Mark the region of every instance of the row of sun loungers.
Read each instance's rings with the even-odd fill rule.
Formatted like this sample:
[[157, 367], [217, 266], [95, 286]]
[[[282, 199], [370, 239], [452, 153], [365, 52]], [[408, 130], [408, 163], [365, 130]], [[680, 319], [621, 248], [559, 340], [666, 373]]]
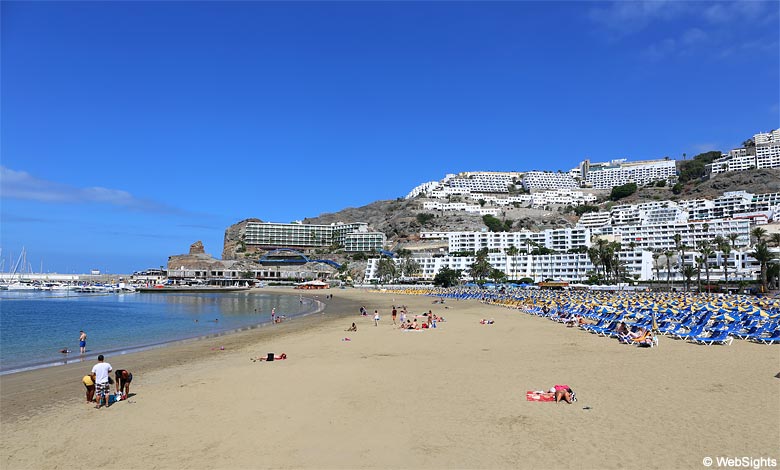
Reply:
[[[644, 308], [634, 309], [624, 308], [619, 310], [601, 305], [591, 308], [580, 305], [562, 305], [558, 307], [550, 308], [530, 304], [531, 297], [527, 294], [474, 291], [437, 292], [433, 295], [440, 298], [469, 299], [478, 299], [488, 303], [495, 303], [518, 309], [527, 313], [548, 318], [554, 321], [578, 326], [583, 330], [604, 337], [618, 338], [617, 328], [621, 322], [625, 322], [627, 326], [635, 331], [641, 328], [649, 330], [653, 329], [653, 315], [658, 334], [671, 338], [703, 345], [730, 345], [736, 339], [746, 340], [762, 344], [780, 344], [779, 312], [775, 309], [768, 314], [757, 310], [745, 311], [740, 308], [727, 309], [722, 307], [714, 312], [710, 309], [692, 308], [677, 310], [673, 308]], [[579, 324], [574, 320], [577, 316], [588, 320], [585, 324]]]

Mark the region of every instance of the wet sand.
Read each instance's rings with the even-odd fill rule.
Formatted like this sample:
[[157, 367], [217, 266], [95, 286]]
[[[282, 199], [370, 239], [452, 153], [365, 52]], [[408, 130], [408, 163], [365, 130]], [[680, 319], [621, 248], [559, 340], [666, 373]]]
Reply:
[[[130, 399], [100, 410], [86, 404], [80, 378], [91, 369], [92, 361], [0, 377], [1, 468], [69, 468], [89, 462], [88, 456], [105, 456], [107, 463], [127, 468], [701, 468], [704, 457], [780, 458], [777, 444], [780, 440], [780, 349], [736, 340], [731, 346], [699, 346], [661, 337], [659, 348], [637, 348], [505, 308], [465, 300], [432, 305], [432, 298], [349, 289], [303, 293], [326, 302], [326, 312], [272, 326], [106, 359], [116, 368], [127, 368], [135, 374]], [[391, 304], [407, 304], [415, 314], [431, 309], [448, 319], [433, 331], [403, 332], [393, 327], [389, 316]], [[526, 402], [525, 392], [565, 382], [576, 390], [579, 400], [574, 405]], [[250, 357], [265, 356], [267, 352], [288, 353], [287, 361], [251, 362]], [[357, 314], [360, 305], [382, 314], [379, 326]], [[495, 318], [494, 325], [479, 325], [480, 318]], [[358, 332], [344, 331], [354, 320]], [[326, 292], [336, 297], [325, 301]]]

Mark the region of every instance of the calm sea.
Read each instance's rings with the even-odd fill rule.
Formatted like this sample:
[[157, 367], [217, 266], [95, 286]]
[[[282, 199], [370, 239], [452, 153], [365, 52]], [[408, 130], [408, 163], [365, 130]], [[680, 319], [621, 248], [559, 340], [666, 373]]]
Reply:
[[[225, 293], [81, 294], [69, 292], [43, 291], [20, 292], [14, 291], [0, 291], [0, 374], [35, 368], [51, 366], [81, 360], [78, 341], [80, 329], [88, 334], [86, 360], [93, 361], [97, 354], [115, 355], [163, 345], [178, 340], [216, 335], [264, 324], [270, 324], [272, 308], [279, 315], [290, 317], [313, 312], [317, 309], [317, 302], [296, 296], [245, 292]], [[64, 349], [72, 350], [68, 355], [59, 352]]]

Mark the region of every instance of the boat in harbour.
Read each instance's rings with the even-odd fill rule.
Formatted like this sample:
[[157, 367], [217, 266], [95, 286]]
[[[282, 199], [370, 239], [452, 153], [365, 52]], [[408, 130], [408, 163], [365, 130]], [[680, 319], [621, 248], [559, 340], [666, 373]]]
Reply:
[[157, 293], [180, 292], [193, 292], [204, 293], [227, 292], [247, 291], [252, 288], [248, 286], [228, 286], [206, 285], [157, 285], [150, 287], [137, 287], [135, 291], [142, 293]]

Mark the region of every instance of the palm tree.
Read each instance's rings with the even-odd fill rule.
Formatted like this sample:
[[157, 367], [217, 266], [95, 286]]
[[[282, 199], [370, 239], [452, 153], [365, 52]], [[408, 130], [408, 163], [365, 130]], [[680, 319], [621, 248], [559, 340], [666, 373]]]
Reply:
[[395, 262], [391, 259], [382, 257], [384, 258], [380, 258], [377, 264], [377, 275], [382, 282], [386, 282], [388, 279], [392, 280], [395, 278], [397, 270]]
[[736, 249], [736, 241], [738, 240], [739, 236], [739, 234], [737, 233], [729, 233], [727, 236], [727, 237], [731, 243], [732, 249]]
[[704, 259], [704, 264], [706, 278], [708, 293], [710, 289], [710, 280], [709, 269], [710, 267], [709, 262], [709, 258], [714, 252], [709, 242], [705, 241], [700, 244], [700, 251]]
[[516, 280], [516, 276], [517, 264], [516, 256], [518, 255], [520, 250], [514, 245], [510, 245], [504, 252], [511, 258], [513, 262], [512, 267], [513, 276], [513, 280]]
[[695, 257], [695, 261], [697, 265], [696, 271], [697, 279], [697, 292], [700, 293], [701, 291], [701, 267], [702, 263], [704, 263], [706, 259], [704, 258], [705, 257], [700, 255]]
[[728, 290], [728, 265], [729, 257], [731, 252], [731, 248], [729, 244], [724, 242], [720, 247], [720, 251], [721, 251], [723, 255], [724, 279]]
[[698, 273], [699, 270], [695, 267], [691, 265], [685, 265], [682, 269], [682, 274], [685, 278], [685, 291], [687, 292], [689, 291], [691, 278]]
[[768, 285], [767, 280], [767, 267], [770, 262], [775, 259], [775, 254], [771, 252], [765, 242], [759, 242], [756, 246], [754, 251], [749, 254], [760, 263], [760, 270], [762, 292], [766, 293]]
[[671, 264], [672, 256], [674, 255], [674, 251], [668, 250], [663, 253], [664, 254], [666, 258], [667, 274], [667, 280], [668, 290], [671, 291]]
[[590, 260], [594, 267], [596, 275], [599, 276], [599, 270], [600, 260], [598, 248], [594, 246], [590, 246], [587, 251], [587, 254]]
[[656, 274], [656, 281], [660, 281], [660, 269], [659, 260], [661, 253], [661, 252], [656, 250], [652, 252], [653, 264], [654, 268], [655, 266]]
[[750, 232], [751, 237], [755, 238], [755, 243], [758, 244], [762, 242], [764, 237], [766, 236], [767, 232], [766, 230], [760, 227], [754, 227]]
[[780, 233], [771, 233], [769, 240], [775, 247], [780, 247]]

